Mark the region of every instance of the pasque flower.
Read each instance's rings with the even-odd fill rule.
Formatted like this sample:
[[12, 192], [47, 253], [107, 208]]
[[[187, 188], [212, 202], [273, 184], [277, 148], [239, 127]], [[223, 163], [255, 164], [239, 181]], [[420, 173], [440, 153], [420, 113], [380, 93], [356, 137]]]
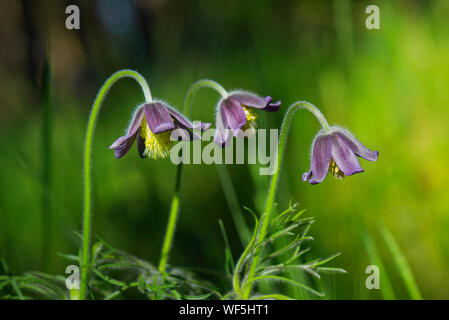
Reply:
[[188, 129], [196, 129], [205, 130], [209, 128], [211, 124], [205, 123], [200, 123], [198, 128], [194, 128], [192, 123], [186, 118], [165, 103], [160, 101], [154, 101], [138, 107], [134, 114], [126, 135], [119, 137], [109, 148], [114, 150], [114, 154], [117, 159], [123, 157], [130, 149], [137, 136], [137, 147], [139, 154], [142, 158], [147, 157], [153, 159], [160, 159], [168, 156], [172, 145], [170, 138], [171, 132], [178, 128], [189, 130], [189, 138], [193, 137], [192, 132]]
[[378, 151], [373, 151], [368, 149], [363, 145], [348, 131], [339, 127], [334, 126], [329, 128], [329, 130], [321, 130], [314, 139], [312, 144], [311, 167], [310, 171], [303, 174], [303, 181], [307, 181], [311, 184], [317, 184], [322, 182], [328, 173], [332, 173], [336, 178], [341, 179], [345, 176], [348, 176], [365, 171], [360, 165], [357, 156], [370, 161], [376, 161], [378, 158]]
[[238, 136], [243, 131], [255, 128], [257, 116], [251, 109], [259, 109], [272, 112], [278, 111], [281, 102], [279, 101], [273, 103], [270, 96], [263, 98], [249, 92], [243, 91], [235, 91], [229, 93], [219, 101], [216, 119], [216, 131], [214, 139], [215, 142], [222, 146], [226, 145], [227, 142], [230, 137], [230, 131], [234, 136]]

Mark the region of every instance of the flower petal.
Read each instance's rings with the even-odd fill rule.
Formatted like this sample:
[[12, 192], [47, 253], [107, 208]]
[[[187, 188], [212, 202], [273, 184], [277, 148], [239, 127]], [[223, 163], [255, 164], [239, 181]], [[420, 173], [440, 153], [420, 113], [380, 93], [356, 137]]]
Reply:
[[117, 139], [109, 148], [114, 150], [114, 154], [116, 159], [118, 159], [122, 157], [128, 152], [134, 141], [136, 135], [131, 135], [133, 136], [122, 136]]
[[272, 98], [269, 96], [268, 96], [264, 98], [267, 104], [267, 105], [264, 109], [265, 111], [274, 112], [278, 111], [281, 104], [281, 101], [279, 100], [274, 103], [272, 102]]
[[121, 158], [128, 152], [134, 141], [136, 135], [140, 127], [143, 117], [143, 108], [141, 107], [135, 112], [133, 120], [130, 126], [126, 135], [118, 138], [109, 148], [114, 150], [114, 154], [117, 159]]
[[[194, 122], [193, 126], [189, 127], [184, 125], [185, 124], [178, 122], [176, 119], [174, 120], [176, 129], [174, 130], [182, 130], [178, 132], [178, 133], [181, 138], [179, 138], [183, 141], [200, 140], [201, 140], [201, 135], [196, 132], [199, 128], [199, 127], [203, 128], [203, 125], [208, 125], [204, 123], [200, 123], [200, 126], [197, 126]], [[209, 123], [209, 126], [206, 126], [207, 129], [210, 125]]]
[[172, 118], [167, 107], [163, 104], [159, 102], [154, 102], [152, 103], [146, 104], [143, 106], [145, 113], [145, 118], [148, 125], [152, 133], [156, 134], [165, 132], [171, 130], [175, 128]]
[[335, 163], [340, 170], [347, 176], [348, 176], [365, 171], [361, 167], [357, 158], [355, 154], [352, 150], [348, 142], [339, 135], [334, 133], [331, 137], [332, 137], [332, 157]]
[[228, 129], [217, 129], [219, 128], [215, 129], [214, 142], [218, 144], [221, 147], [225, 147], [227, 144], [229, 140], [230, 136], [230, 130]]
[[281, 101], [277, 101], [276, 103], [271, 103], [272, 99], [269, 95], [265, 98], [259, 97], [259, 96], [249, 92], [239, 91], [234, 91], [228, 97], [236, 100], [240, 103], [246, 106], [254, 108], [261, 109], [268, 111], [278, 111]]
[[[236, 100], [229, 98], [227, 98], [221, 102], [220, 110], [221, 120], [225, 129], [229, 128], [230, 129], [241, 129], [245, 125], [246, 121], [246, 115], [243, 108], [240, 103]], [[217, 126], [218, 129], [218, 123]]]
[[139, 155], [141, 158], [145, 158], [144, 151], [145, 153], [145, 142], [143, 138], [142, 138], [140, 134], [138, 135], [137, 136], [137, 148]]
[[310, 171], [303, 173], [302, 177], [302, 181], [304, 182], [309, 180], [312, 176], [312, 172], [310, 169]]
[[367, 148], [353, 136], [348, 132], [346, 130], [340, 129], [335, 134], [340, 136], [347, 142], [354, 153], [360, 157], [370, 161], [376, 161], [378, 158], [379, 152], [377, 151], [373, 151]]
[[303, 181], [309, 181], [310, 184], [314, 184], [321, 183], [325, 178], [328, 172], [331, 159], [332, 155], [332, 136], [328, 135], [318, 135], [315, 139], [313, 143], [312, 157], [311, 164], [311, 168], [310, 172], [303, 174]]
[[181, 124], [183, 125], [183, 127], [191, 129], [201, 129], [199, 130], [204, 131], [210, 128], [211, 124], [209, 123], [205, 123], [201, 122], [199, 128], [197, 127], [193, 128], [193, 126], [192, 122], [172, 108], [168, 107], [167, 108], [167, 109], [170, 115], [174, 118]]

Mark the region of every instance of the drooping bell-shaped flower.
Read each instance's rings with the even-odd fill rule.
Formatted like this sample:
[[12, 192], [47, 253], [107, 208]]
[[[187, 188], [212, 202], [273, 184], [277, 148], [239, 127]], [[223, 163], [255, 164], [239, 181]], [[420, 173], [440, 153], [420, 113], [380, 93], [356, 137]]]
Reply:
[[255, 129], [257, 116], [251, 109], [259, 109], [272, 112], [278, 111], [281, 103], [280, 101], [273, 103], [270, 96], [263, 98], [249, 92], [243, 91], [235, 91], [230, 93], [225, 97], [219, 101], [216, 119], [216, 132], [213, 140], [221, 146], [225, 146], [229, 138], [231, 132], [234, 136], [238, 136], [243, 131]]
[[189, 130], [189, 138], [193, 138], [192, 129], [199, 129], [203, 131], [209, 128], [211, 124], [205, 123], [200, 123], [198, 128], [194, 128], [192, 123], [186, 118], [165, 103], [160, 101], [155, 101], [150, 103], [146, 103], [136, 109], [126, 135], [119, 137], [109, 148], [114, 150], [115, 158], [119, 159], [125, 155], [131, 147], [137, 136], [137, 147], [139, 154], [142, 158], [147, 157], [153, 159], [159, 159], [166, 158], [169, 154], [173, 143], [170, 139], [171, 132], [179, 128]]
[[368, 149], [363, 145], [350, 133], [346, 130], [335, 126], [326, 131], [322, 130], [316, 135], [312, 144], [311, 167], [310, 171], [303, 174], [303, 181], [307, 181], [311, 184], [317, 184], [322, 182], [328, 173], [332, 173], [336, 178], [340, 179], [364, 171], [360, 165], [357, 156], [370, 161], [376, 161], [378, 158], [378, 151], [373, 151]]

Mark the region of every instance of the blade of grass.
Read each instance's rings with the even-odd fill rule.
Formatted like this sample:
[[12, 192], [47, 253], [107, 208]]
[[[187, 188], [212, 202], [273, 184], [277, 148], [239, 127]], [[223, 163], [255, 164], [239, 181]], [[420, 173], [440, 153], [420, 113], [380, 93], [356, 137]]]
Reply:
[[51, 80], [49, 62], [46, 60], [42, 75], [41, 86], [42, 112], [42, 173], [42, 183], [41, 216], [42, 245], [41, 250], [41, 263], [44, 269], [50, 265], [50, 259], [52, 239], [52, 220], [51, 201], [50, 197], [51, 191], [51, 162], [52, 126], [52, 117], [51, 94]]
[[0, 261], [2, 265], [5, 272], [9, 277], [11, 285], [16, 293], [18, 297], [20, 300], [24, 300], [25, 298], [22, 293], [14, 277], [10, 272], [5, 260], [1, 257], [0, 256]]
[[379, 225], [381, 234], [390, 252], [393, 257], [396, 267], [407, 289], [411, 299], [416, 300], [422, 300], [422, 296], [416, 283], [412, 272], [410, 267], [406, 259], [399, 246], [395, 240], [393, 236], [385, 224], [380, 220]]
[[227, 202], [230, 208], [231, 215], [238, 233], [242, 246], [246, 246], [250, 239], [251, 235], [248, 227], [243, 215], [232, 181], [229, 175], [228, 169], [223, 165], [216, 165], [217, 170], [219, 177], [220, 182]]
[[224, 226], [223, 222], [220, 218], [218, 222], [219, 223], [220, 229], [222, 233], [225, 244], [225, 269], [227, 273], [232, 274], [232, 270], [234, 270], [235, 266], [234, 261], [232, 256], [232, 252], [230, 247], [227, 235]]
[[363, 242], [367, 252], [369, 260], [369, 263], [378, 266], [380, 271], [381, 291], [380, 289], [382, 295], [385, 300], [394, 300], [396, 299], [394, 291], [389, 278], [382, 260], [380, 256], [376, 245], [372, 238], [367, 231], [363, 231], [362, 236]]

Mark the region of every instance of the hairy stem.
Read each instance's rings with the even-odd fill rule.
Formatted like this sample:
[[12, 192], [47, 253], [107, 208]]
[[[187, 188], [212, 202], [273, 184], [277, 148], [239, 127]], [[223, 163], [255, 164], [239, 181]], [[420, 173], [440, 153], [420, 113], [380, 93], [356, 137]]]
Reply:
[[[266, 216], [262, 223], [259, 238], [260, 242], [265, 240], [270, 222], [271, 215], [275, 200], [276, 193], [279, 180], [280, 167], [282, 160], [292, 119], [296, 111], [303, 109], [310, 111], [318, 120], [325, 131], [329, 132], [329, 126], [325, 118], [317, 107], [306, 101], [297, 101], [290, 106], [285, 115], [281, 126], [280, 133], [279, 143], [276, 160], [274, 173], [272, 176], [270, 186], [268, 192], [264, 213]], [[249, 269], [248, 278], [247, 283], [252, 283], [254, 277], [257, 269], [257, 266], [260, 255], [260, 247], [255, 253]], [[243, 294], [243, 299], [248, 299], [253, 285], [247, 285]]]
[[[179, 191], [181, 182], [182, 172], [182, 162], [178, 167], [176, 178], [175, 194], [172, 200], [172, 204], [162, 249], [160, 261], [159, 266], [159, 272], [161, 273], [165, 272], [165, 267], [167, 263], [171, 248], [171, 243], [172, 245], [174, 235], [179, 208]], [[208, 87], [212, 88], [216, 90], [223, 96], [227, 94], [226, 90], [220, 85], [217, 82], [207, 79], [196, 81], [191, 87], [190, 87], [186, 97], [184, 108], [184, 114], [189, 118], [189, 110], [193, 100], [194, 96], [199, 89], [203, 87]]]
[[132, 78], [138, 82], [145, 96], [146, 102], [152, 102], [152, 97], [149, 87], [145, 79], [136, 71], [126, 69], [117, 72], [108, 78], [101, 88], [96, 97], [92, 107], [88, 122], [85, 141], [84, 152], [84, 161], [83, 165], [84, 173], [84, 202], [83, 219], [82, 223], [83, 227], [83, 231], [81, 261], [81, 275], [80, 292], [79, 299], [85, 299], [88, 281], [89, 266], [90, 238], [91, 230], [90, 231], [91, 218], [91, 158], [93, 139], [96, 121], [103, 102], [110, 88], [119, 80], [123, 78]]
[[[166, 232], [163, 244], [159, 266], [159, 272], [163, 273], [168, 260], [174, 235], [179, 208], [179, 191], [181, 182], [182, 172], [182, 162], [178, 167], [176, 178], [175, 194], [172, 200], [171, 210], [169, 216]], [[219, 84], [212, 80], [204, 79], [205, 80], [200, 80], [195, 83], [190, 87], [186, 97], [184, 108], [184, 114], [189, 118], [189, 110], [193, 100], [194, 95], [200, 88], [205, 87], [210, 87], [218, 91], [220, 94], [225, 95], [227, 94], [226, 90]]]
[[175, 188], [175, 192], [172, 201], [170, 213], [165, 236], [163, 244], [159, 266], [159, 272], [164, 273], [170, 252], [176, 226], [176, 222], [179, 210], [179, 192], [181, 183], [182, 171], [182, 162], [177, 167], [176, 179]]
[[227, 95], [227, 91], [218, 83], [212, 80], [208, 79], [203, 79], [196, 82], [190, 87], [186, 96], [184, 107], [184, 113], [188, 118], [193, 99], [196, 93], [200, 88], [207, 87], [211, 88], [217, 91], [222, 97], [226, 97]]

